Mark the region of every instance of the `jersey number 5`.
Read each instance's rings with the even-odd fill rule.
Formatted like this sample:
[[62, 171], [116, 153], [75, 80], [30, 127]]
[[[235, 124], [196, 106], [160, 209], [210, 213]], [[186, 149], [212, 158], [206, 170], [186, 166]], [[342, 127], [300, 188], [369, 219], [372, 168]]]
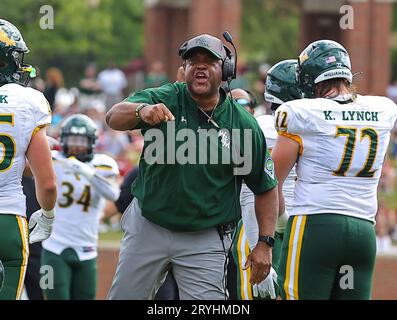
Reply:
[[[16, 149], [15, 146], [15, 140], [10, 135], [3, 133], [4, 134], [0, 134], [0, 144], [4, 147], [4, 151], [2, 159], [0, 161], [0, 172], [8, 170], [11, 166], [14, 158]], [[9, 125], [14, 126], [14, 115], [12, 114], [0, 114], [0, 124], [5, 124]]]
[[[356, 140], [357, 128], [353, 127], [337, 127], [336, 137], [341, 136], [347, 136], [346, 141], [342, 158], [338, 168], [338, 169], [332, 173], [337, 176], [345, 176], [351, 165], [354, 152], [356, 145]], [[374, 129], [370, 128], [364, 128], [360, 130], [360, 142], [365, 138], [369, 138], [369, 148], [366, 160], [363, 166], [360, 170], [356, 175], [358, 177], [373, 177], [376, 170], [372, 170], [373, 165], [375, 161], [378, 147], [378, 134]]]

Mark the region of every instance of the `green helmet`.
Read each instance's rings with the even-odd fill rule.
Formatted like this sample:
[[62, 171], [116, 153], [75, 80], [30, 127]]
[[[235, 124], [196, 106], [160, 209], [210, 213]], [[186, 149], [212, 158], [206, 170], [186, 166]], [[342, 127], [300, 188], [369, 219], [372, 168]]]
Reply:
[[0, 259], [0, 292], [1, 292], [4, 282], [5, 276], [5, 272], [4, 267]]
[[264, 96], [265, 100], [272, 103], [271, 108], [272, 110], [276, 110], [278, 106], [286, 102], [293, 100], [302, 98], [297, 79], [297, 75], [296, 73], [297, 69], [298, 61], [293, 59], [281, 61], [271, 67], [267, 73], [265, 89]]
[[26, 85], [30, 77], [36, 77], [35, 70], [32, 66], [23, 64], [24, 54], [29, 52], [29, 50], [25, 43], [19, 30], [12, 24], [6, 20], [0, 19], [0, 85], [8, 83], [17, 83]]
[[305, 98], [310, 98], [314, 97], [315, 87], [317, 83], [331, 79], [338, 78], [347, 79], [351, 84], [352, 80], [351, 64], [348, 52], [343, 46], [336, 42], [331, 40], [320, 40], [312, 43], [303, 50], [298, 59], [299, 63], [298, 68], [298, 78], [300, 86], [304, 94]]
[[[93, 157], [94, 148], [96, 143], [97, 137], [97, 127], [94, 121], [87, 116], [82, 114], [76, 114], [66, 118], [61, 127], [61, 144], [63, 152], [66, 157], [75, 156], [79, 160], [85, 162], [91, 161]], [[84, 153], [76, 154], [71, 153], [69, 150], [72, 144], [75, 137], [86, 137], [85, 142], [86, 151]]]

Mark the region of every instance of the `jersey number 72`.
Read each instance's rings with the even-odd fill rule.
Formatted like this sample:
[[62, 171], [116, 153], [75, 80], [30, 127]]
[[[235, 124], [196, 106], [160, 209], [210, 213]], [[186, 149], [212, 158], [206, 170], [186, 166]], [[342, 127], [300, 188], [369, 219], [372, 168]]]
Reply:
[[[337, 131], [335, 137], [336, 138], [340, 136], [346, 136], [346, 141], [343, 154], [338, 169], [332, 173], [336, 176], [345, 176], [351, 165], [354, 152], [356, 148], [356, 138], [358, 129], [355, 127], [337, 127]], [[360, 130], [360, 142], [365, 138], [369, 138], [369, 148], [366, 159], [362, 167], [356, 175], [356, 177], [363, 177], [370, 178], [374, 176], [376, 170], [372, 170], [373, 165], [375, 161], [378, 147], [378, 133], [372, 128], [365, 127]]]

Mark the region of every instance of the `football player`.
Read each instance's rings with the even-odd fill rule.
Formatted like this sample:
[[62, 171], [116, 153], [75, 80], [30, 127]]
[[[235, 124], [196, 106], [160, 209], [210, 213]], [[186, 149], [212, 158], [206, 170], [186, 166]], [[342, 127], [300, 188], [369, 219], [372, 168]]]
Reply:
[[[288, 211], [292, 211], [291, 210], [296, 174], [293, 168], [283, 187], [287, 209], [279, 216], [275, 236], [275, 241], [272, 253], [272, 261], [273, 269], [271, 273], [263, 282], [258, 285], [251, 286], [249, 282], [250, 274], [250, 270], [244, 267], [246, 259], [251, 248], [255, 247], [257, 241], [258, 229], [257, 223], [255, 217], [254, 198], [253, 194], [243, 183], [240, 198], [242, 213], [242, 219], [239, 223], [237, 228], [236, 241], [233, 247], [233, 257], [237, 265], [238, 272], [237, 281], [238, 285], [237, 290], [237, 298], [243, 300], [251, 300], [254, 298], [268, 298], [275, 299], [278, 293], [277, 287], [273, 286], [277, 281], [277, 274], [285, 226], [288, 219]], [[279, 106], [285, 102], [301, 98], [301, 93], [298, 86], [296, 75], [297, 60], [284, 60], [274, 65], [267, 73], [265, 93], [264, 94], [265, 100], [271, 103], [271, 111], [276, 111]], [[271, 152], [277, 137], [277, 132], [274, 126], [274, 114], [269, 115], [262, 115], [256, 118], [263, 132], [266, 139], [266, 144]], [[240, 95], [238, 91], [233, 96], [237, 101], [249, 98]]]
[[[377, 209], [377, 187], [392, 128], [397, 117], [397, 106], [387, 97], [357, 95], [352, 86], [352, 75], [349, 54], [343, 46], [336, 42], [328, 40], [312, 42], [300, 55], [298, 61], [299, 84], [305, 98], [285, 103], [276, 112], [276, 125], [279, 135], [272, 153], [280, 186], [282, 186], [292, 167], [296, 164], [297, 180], [295, 186], [294, 203], [285, 233], [280, 263], [278, 279], [283, 299], [370, 299], [376, 250], [374, 222]], [[280, 213], [284, 210], [283, 196], [280, 191]]]
[[[23, 64], [24, 54], [29, 52], [20, 32], [14, 25], [7, 21], [0, 19], [0, 224], [1, 228], [0, 237], [0, 259], [4, 266], [4, 285], [0, 293], [0, 299], [20, 299], [24, 281], [29, 253], [28, 241], [32, 243], [44, 240], [50, 235], [51, 229], [55, 214], [56, 187], [55, 174], [52, 166], [50, 149], [46, 137], [46, 126], [51, 123], [51, 115], [48, 103], [40, 92], [26, 86], [29, 79], [34, 76], [34, 68]], [[21, 180], [27, 158], [36, 182], [36, 194], [41, 209], [32, 214], [28, 225], [26, 217], [25, 197], [22, 191]], [[29, 228], [33, 229], [29, 236]]]
[[116, 179], [119, 173], [117, 163], [107, 155], [93, 153], [97, 137], [97, 128], [94, 122], [87, 116], [80, 114], [76, 114], [66, 118], [61, 127], [61, 141], [62, 151], [52, 151], [57, 179], [59, 193], [56, 204], [57, 216], [51, 237], [43, 242], [42, 265], [53, 267], [54, 286], [43, 289], [46, 299], [94, 299], [96, 294], [96, 265], [99, 219], [105, 205], [105, 200], [116, 201], [120, 192]]

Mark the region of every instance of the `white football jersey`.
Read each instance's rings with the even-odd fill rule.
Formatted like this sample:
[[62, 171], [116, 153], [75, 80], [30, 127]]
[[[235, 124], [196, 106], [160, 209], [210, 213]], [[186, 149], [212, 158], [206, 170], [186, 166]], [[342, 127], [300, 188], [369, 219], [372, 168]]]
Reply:
[[390, 131], [393, 127], [397, 117], [397, 106], [389, 99], [385, 97], [369, 96], [358, 96], [355, 102], [347, 103], [339, 103], [333, 100], [324, 98], [295, 100], [284, 104], [277, 109], [275, 123], [279, 134], [295, 140], [300, 144], [300, 155], [297, 165], [297, 181], [295, 187], [294, 205], [292, 215], [301, 215], [331, 213], [351, 216], [369, 220], [374, 222], [377, 209], [377, 188], [385, 156], [390, 138]]
[[[266, 140], [267, 148], [271, 151], [274, 147], [278, 134], [275, 128], [274, 115], [263, 115], [256, 118], [265, 136]], [[296, 177], [296, 170], [294, 166], [290, 172], [283, 185], [283, 192], [285, 203], [286, 208], [288, 212], [291, 212], [293, 207], [294, 192]]]
[[[57, 151], [53, 151], [54, 166], [57, 177], [57, 182], [58, 194], [56, 208], [56, 215], [51, 236], [43, 242], [43, 248], [59, 255], [66, 248], [73, 248], [78, 255], [80, 260], [94, 259], [97, 255], [97, 248], [99, 220], [105, 205], [106, 200], [91, 186], [89, 181], [84, 176], [75, 174], [69, 169], [62, 166], [61, 162], [55, 159], [64, 157], [63, 153]], [[103, 154], [95, 154], [92, 160], [87, 163], [90, 167], [95, 168], [97, 173], [104, 177], [116, 177], [119, 173], [118, 165], [115, 160], [108, 156]]]
[[51, 123], [51, 111], [48, 103], [42, 93], [34, 89], [21, 86], [17, 84], [6, 84], [0, 87], [0, 214], [10, 214], [26, 216], [26, 204], [21, 182], [26, 160], [25, 155], [32, 137], [38, 129]]

